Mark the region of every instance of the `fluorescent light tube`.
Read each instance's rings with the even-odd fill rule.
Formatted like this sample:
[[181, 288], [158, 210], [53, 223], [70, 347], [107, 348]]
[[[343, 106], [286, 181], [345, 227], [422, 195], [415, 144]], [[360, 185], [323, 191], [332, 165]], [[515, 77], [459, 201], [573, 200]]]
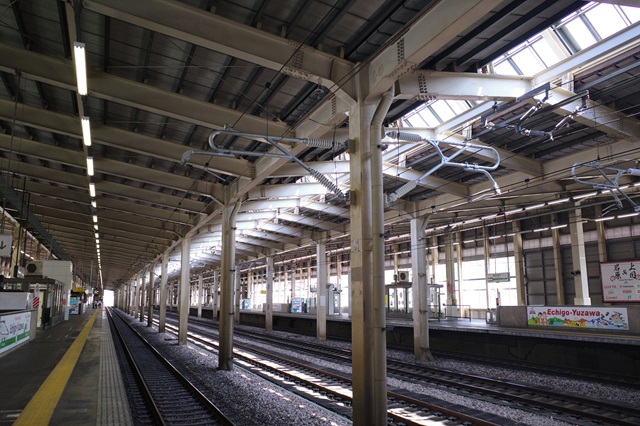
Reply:
[[74, 61], [76, 73], [77, 83], [77, 91], [79, 95], [84, 96], [88, 94], [87, 79], [86, 59], [85, 48], [85, 44], [80, 42], [74, 41]]
[[83, 142], [86, 147], [91, 146], [92, 141], [91, 140], [90, 122], [88, 116], [82, 116], [81, 119]]
[[93, 176], [94, 174], [94, 167], [93, 158], [90, 156], [88, 156], [86, 160], [87, 164], [87, 172], [88, 176]]
[[96, 192], [95, 185], [92, 181], [89, 185], [89, 190], [91, 199], [96, 197]]

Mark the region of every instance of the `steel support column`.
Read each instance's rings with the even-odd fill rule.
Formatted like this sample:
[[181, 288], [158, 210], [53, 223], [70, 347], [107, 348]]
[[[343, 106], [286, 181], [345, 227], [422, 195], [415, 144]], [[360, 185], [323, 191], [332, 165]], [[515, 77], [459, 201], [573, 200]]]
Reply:
[[271, 333], [273, 330], [273, 287], [274, 267], [274, 263], [273, 256], [267, 256], [266, 261], [266, 298], [265, 321], [265, 329], [267, 333]]
[[516, 292], [517, 302], [518, 306], [526, 306], [526, 301], [525, 274], [524, 269], [524, 262], [522, 246], [522, 236], [520, 232], [520, 225], [519, 221], [515, 220], [512, 223], [512, 228], [514, 233], [513, 240], [513, 245], [515, 269]]
[[[562, 269], [562, 258], [560, 242], [560, 233], [558, 228], [552, 227], [552, 242], [553, 246], [554, 268], [554, 272], [556, 287], [556, 303], [561, 306], [566, 304], [564, 295], [565, 293], [563, 272]], [[557, 214], [552, 214], [552, 223], [557, 223]]]
[[200, 318], [202, 317], [203, 292], [203, 275], [201, 272], [198, 276], [197, 291], [198, 292], [197, 297], [197, 317]]
[[426, 239], [425, 232], [428, 219], [420, 216], [417, 210], [410, 222], [411, 245], [412, 280], [413, 302], [413, 310], [412, 312], [414, 336], [414, 355], [417, 360], [434, 360], [430, 351], [428, 317], [428, 299], [426, 249]]
[[588, 277], [582, 220], [581, 208], [577, 206], [569, 212], [569, 222], [571, 237], [572, 261], [573, 266], [572, 273], [574, 280], [575, 292], [574, 305], [591, 305], [588, 283]]
[[190, 303], [190, 237], [184, 237], [182, 241], [181, 254], [181, 268], [180, 279], [179, 302], [178, 308], [179, 320], [178, 345], [187, 345], [188, 321]]
[[326, 340], [327, 334], [327, 329], [326, 325], [328, 305], [328, 273], [326, 249], [326, 232], [323, 232], [322, 238], [316, 242], [316, 254], [317, 276], [316, 306], [317, 310], [316, 317], [316, 331], [318, 340]]
[[235, 259], [235, 221], [237, 213], [240, 207], [240, 201], [233, 205], [227, 205], [223, 208], [222, 215], [222, 248], [221, 271], [220, 311], [219, 332], [219, 369], [224, 370], [233, 370], [233, 338], [234, 322], [233, 318], [234, 314], [233, 310], [234, 292], [234, 279], [236, 274]]
[[149, 270], [149, 280], [147, 290], [148, 294], [147, 295], [147, 327], [151, 327], [153, 322], [153, 297], [154, 291], [153, 293], [154, 279], [154, 270], [155, 264], [152, 264]]
[[168, 270], [169, 252], [168, 250], [163, 253], [161, 264], [161, 277], [160, 290], [159, 313], [159, 327], [158, 331], [162, 333], [165, 331], [166, 315], [167, 293]]

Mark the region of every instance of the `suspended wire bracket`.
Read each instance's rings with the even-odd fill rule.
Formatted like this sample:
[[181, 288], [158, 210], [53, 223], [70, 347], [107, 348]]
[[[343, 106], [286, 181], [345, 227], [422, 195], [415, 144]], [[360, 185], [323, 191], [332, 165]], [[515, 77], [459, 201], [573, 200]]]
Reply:
[[[281, 145], [280, 142], [298, 143], [318, 148], [339, 150], [348, 148], [348, 141], [342, 142], [337, 142], [323, 139], [307, 138], [277, 137], [266, 135], [238, 132], [230, 128], [224, 128], [226, 129], [216, 130], [211, 133], [208, 140], [212, 151], [201, 151], [189, 150], [184, 153], [181, 160], [182, 164], [187, 164], [192, 155], [202, 155], [237, 158], [241, 156], [268, 157], [278, 158], [291, 160], [302, 167], [322, 185], [335, 195], [329, 201], [340, 198], [346, 201], [346, 197], [339, 187], [323, 174], [307, 165]], [[234, 150], [228, 149], [215, 144], [215, 137], [223, 134], [252, 139], [269, 144], [281, 152], [283, 154], [273, 153], [261, 153], [252, 151]]]
[[[640, 169], [635, 168], [621, 169], [606, 166], [602, 166], [596, 161], [585, 163], [575, 163], [572, 168], [572, 175], [575, 181], [581, 184], [588, 185], [599, 190], [609, 190], [614, 200], [614, 204], [606, 207], [603, 211], [604, 216], [612, 210], [618, 209], [622, 209], [623, 205], [618, 193], [625, 199], [626, 199], [636, 212], [640, 212], [640, 207], [620, 188], [619, 181], [620, 177], [624, 175], [640, 176]], [[584, 169], [588, 169], [591, 172], [598, 172], [600, 180], [586, 180], [578, 176], [578, 172], [584, 172]]]
[[[429, 170], [418, 178], [406, 183], [393, 193], [386, 196], [386, 200], [387, 204], [391, 203], [402, 197], [415, 188], [421, 180], [430, 175], [439, 169], [444, 166], [462, 167], [465, 171], [476, 171], [485, 175], [491, 183], [495, 193], [500, 195], [500, 188], [489, 172], [497, 169], [500, 164], [500, 157], [497, 151], [492, 147], [465, 142], [423, 139], [420, 135], [398, 131], [391, 131], [386, 133], [386, 136], [400, 140], [418, 143], [428, 143], [433, 147], [440, 158], [440, 163]], [[475, 149], [488, 150], [495, 156], [495, 163], [487, 166], [469, 163], [460, 163], [452, 160], [469, 149]], [[445, 155], [440, 147], [440, 144], [460, 148], [449, 156]]]
[[[550, 83], [547, 83], [519, 97], [512, 101], [497, 105], [488, 113], [481, 116], [482, 126], [491, 131], [498, 129], [505, 128], [514, 130], [517, 134], [534, 137], [542, 137], [547, 138], [552, 141], [554, 140], [554, 133], [569, 125], [570, 121], [588, 108], [587, 101], [589, 97], [587, 91], [582, 92], [560, 103], [543, 108], [546, 109], [555, 109], [563, 105], [578, 99], [582, 100], [581, 105], [575, 108], [573, 112], [563, 118], [556, 124], [552, 130], [547, 131], [525, 128], [524, 122], [542, 109], [545, 102], [549, 99]], [[535, 105], [531, 106], [526, 112], [519, 117], [512, 118], [501, 123], [494, 123], [489, 121], [489, 117], [494, 115], [499, 112], [530, 99], [535, 100]], [[544, 97], [538, 101], [534, 96], [544, 93]]]

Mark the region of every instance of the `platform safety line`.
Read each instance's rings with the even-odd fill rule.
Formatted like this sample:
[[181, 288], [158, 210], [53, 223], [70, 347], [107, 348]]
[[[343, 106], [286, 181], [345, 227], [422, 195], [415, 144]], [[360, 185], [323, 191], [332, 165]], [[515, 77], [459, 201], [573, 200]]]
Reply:
[[76, 365], [83, 348], [97, 316], [100, 311], [96, 310], [88, 321], [81, 332], [66, 352], [62, 358], [32, 398], [13, 425], [14, 426], [26, 425], [28, 426], [49, 424], [51, 418], [69, 379]]

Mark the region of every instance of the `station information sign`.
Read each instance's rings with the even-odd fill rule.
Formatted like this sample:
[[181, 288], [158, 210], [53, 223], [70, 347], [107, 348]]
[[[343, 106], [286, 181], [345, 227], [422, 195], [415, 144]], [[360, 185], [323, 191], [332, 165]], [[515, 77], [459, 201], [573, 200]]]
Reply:
[[600, 266], [603, 301], [607, 303], [611, 303], [622, 302], [626, 303], [633, 302], [640, 302], [640, 260], [630, 260], [626, 261], [621, 261], [601, 263]]

